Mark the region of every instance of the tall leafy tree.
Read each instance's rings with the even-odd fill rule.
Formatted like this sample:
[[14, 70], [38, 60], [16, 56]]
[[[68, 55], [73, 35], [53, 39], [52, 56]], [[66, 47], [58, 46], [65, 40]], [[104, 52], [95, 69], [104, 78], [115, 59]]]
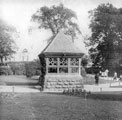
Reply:
[[16, 46], [12, 36], [12, 33], [16, 31], [15, 28], [7, 24], [2, 20], [0, 20], [0, 61], [3, 62], [3, 59], [8, 59], [6, 58], [11, 56], [11, 55], [15, 53]]
[[116, 57], [122, 55], [122, 53], [119, 51], [122, 51], [122, 10], [121, 8], [119, 9], [115, 7], [111, 4], [107, 3], [109, 4], [102, 4], [100, 5], [95, 9], [91, 11], [89, 11], [91, 20], [90, 26], [91, 30], [92, 33], [90, 38], [89, 39], [89, 45], [91, 46], [90, 53], [93, 60], [94, 65], [97, 66], [108, 67], [108, 68], [113, 66], [112, 59], [116, 59]]
[[54, 5], [50, 7], [45, 6], [40, 8], [34, 15], [33, 13], [32, 20], [37, 22], [39, 23], [39, 27], [40, 29], [42, 28], [51, 30], [51, 31], [54, 37], [61, 29], [65, 29], [67, 34], [71, 35], [73, 39], [76, 35], [76, 31], [80, 33], [79, 27], [78, 27], [77, 23], [74, 22], [73, 18], [76, 19], [77, 19], [76, 13], [70, 9], [64, 7], [63, 4], [58, 5], [60, 6], [54, 6]]

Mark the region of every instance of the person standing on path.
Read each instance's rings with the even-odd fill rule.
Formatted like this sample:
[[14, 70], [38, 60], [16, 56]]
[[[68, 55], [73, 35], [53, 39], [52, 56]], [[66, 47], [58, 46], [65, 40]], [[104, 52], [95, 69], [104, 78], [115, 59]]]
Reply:
[[114, 75], [113, 80], [116, 81], [117, 79], [117, 72], [115, 72]]

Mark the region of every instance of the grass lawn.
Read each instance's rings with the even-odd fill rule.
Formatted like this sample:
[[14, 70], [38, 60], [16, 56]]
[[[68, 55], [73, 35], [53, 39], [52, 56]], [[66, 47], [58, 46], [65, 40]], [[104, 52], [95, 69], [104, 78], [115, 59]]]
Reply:
[[38, 84], [38, 80], [39, 76], [35, 76], [31, 78], [27, 78], [26, 76], [17, 75], [15, 76], [0, 76], [0, 85], [11, 85], [9, 86], [14, 85], [28, 85], [26, 86], [33, 85], [37, 85]]
[[[39, 76], [35, 76], [31, 78], [27, 78], [26, 76], [17, 75], [15, 76], [0, 76], [0, 85], [37, 85], [38, 83]], [[94, 75], [90, 75], [88, 74], [86, 78], [84, 80], [84, 84], [91, 84], [89, 85], [95, 84], [95, 82]], [[101, 77], [100, 77], [99, 81], [100, 85], [102, 83], [109, 83], [112, 81], [103, 78]]]
[[[90, 94], [89, 93], [86, 100], [83, 95], [79, 97], [75, 96], [52, 94], [48, 94], [41, 92], [43, 93], [0, 93], [0, 120], [122, 120], [122, 92], [111, 92], [107, 93], [105, 92]], [[24, 76], [0, 76], [0, 82], [1, 84], [12, 85], [33, 85], [37, 84], [38, 80], [38, 77], [34, 77], [30, 79], [28, 79]], [[94, 76], [86, 76], [88, 77], [86, 85], [87, 84], [94, 84]], [[111, 81], [109, 80], [100, 79], [100, 83], [104, 83], [109, 82]]]
[[92, 99], [93, 98], [85, 99], [83, 98], [85, 97], [77, 97], [73, 96], [57, 95], [53, 94], [35, 93], [18, 94], [6, 93], [0, 93], [0, 120], [122, 120], [122, 102], [117, 100], [104, 99], [104, 100], [97, 96]]

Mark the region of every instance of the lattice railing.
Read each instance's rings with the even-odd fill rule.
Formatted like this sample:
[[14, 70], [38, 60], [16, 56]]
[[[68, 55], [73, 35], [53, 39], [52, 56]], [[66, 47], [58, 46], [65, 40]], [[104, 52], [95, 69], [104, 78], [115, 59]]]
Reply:
[[57, 66], [57, 58], [48, 58], [48, 65], [51, 66]]
[[80, 62], [79, 58], [58, 58], [54, 57], [52, 58], [47, 58], [47, 73], [79, 73], [80, 67], [79, 62]]
[[79, 64], [79, 59], [77, 58], [71, 58], [70, 61], [70, 65], [73, 66], [78, 66]]
[[59, 61], [59, 65], [62, 66], [67, 66], [68, 64], [68, 58], [60, 58]]

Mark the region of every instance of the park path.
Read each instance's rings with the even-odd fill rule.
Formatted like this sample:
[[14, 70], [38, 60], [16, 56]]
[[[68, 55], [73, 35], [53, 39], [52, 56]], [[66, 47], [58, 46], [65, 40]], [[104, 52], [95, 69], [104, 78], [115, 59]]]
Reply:
[[[99, 92], [114, 91], [122, 91], [122, 82], [117, 82], [113, 83], [109, 84], [111, 83], [106, 84], [108, 83], [104, 84], [94, 85], [84, 85], [84, 89], [89, 92], [89, 91], [92, 92]], [[40, 89], [36, 88], [36, 85], [35, 87], [33, 86], [0, 86], [0, 92], [5, 92], [20, 93], [33, 93], [36, 92], [34, 93], [40, 92]]]
[[[28, 79], [24, 76], [0, 76], [0, 92], [4, 92], [19, 93], [33, 93], [40, 92], [39, 86], [37, 85], [33, 85], [36, 84], [37, 80], [34, 80]], [[99, 85], [91, 84], [93, 85], [84, 85], [84, 89], [87, 91], [94, 92], [101, 92], [105, 91], [103, 92], [110, 91], [122, 91], [122, 82], [113, 82], [110, 77], [110, 81], [112, 82], [102, 84], [101, 82]], [[104, 78], [107, 79], [109, 78]]]
[[12, 93], [17, 92], [23, 93], [34, 92], [40, 92], [40, 90], [38, 88], [37, 84], [38, 80], [36, 80], [37, 78], [33, 80], [32, 79], [28, 79], [24, 76], [0, 76], [0, 92], [14, 92]]
[[26, 86], [0, 86], [0, 92], [6, 92], [19, 93], [28, 93], [39, 92], [41, 91], [37, 88], [32, 86], [33, 87], [29, 86], [30, 87]]
[[101, 84], [95, 85], [96, 84], [92, 85], [84, 85], [84, 89], [87, 91], [94, 92], [111, 92], [118, 91], [122, 91], [122, 82], [118, 81], [115, 82], [111, 81], [113, 82]]

